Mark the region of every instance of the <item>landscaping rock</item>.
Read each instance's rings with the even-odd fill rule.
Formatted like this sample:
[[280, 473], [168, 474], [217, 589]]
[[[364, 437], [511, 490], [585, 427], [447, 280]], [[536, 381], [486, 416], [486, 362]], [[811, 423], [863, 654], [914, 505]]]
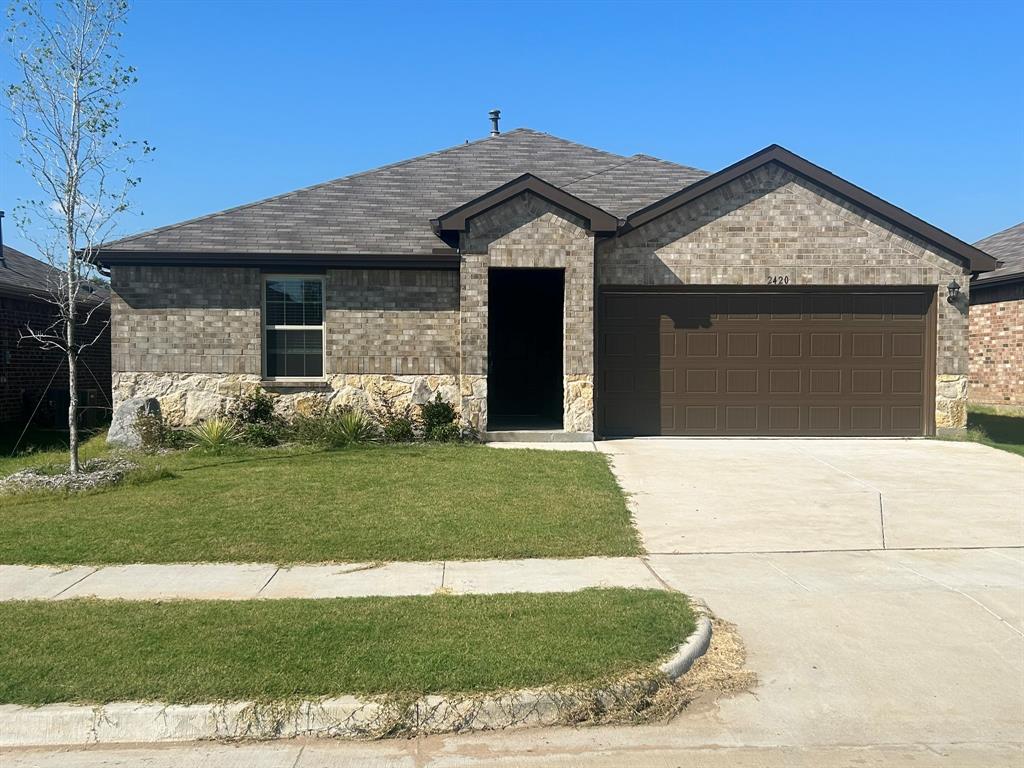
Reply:
[[108, 444], [131, 449], [137, 449], [142, 447], [142, 440], [136, 428], [135, 422], [141, 408], [145, 414], [161, 417], [160, 403], [154, 398], [133, 397], [123, 401], [114, 411], [107, 438]]
[[33, 490], [80, 491], [118, 482], [129, 472], [139, 467], [137, 463], [123, 459], [112, 460], [94, 459], [83, 463], [80, 473], [72, 474], [65, 472], [57, 474], [49, 474], [39, 469], [32, 468], [20, 471], [0, 480], [0, 493], [9, 492], [21, 492]]

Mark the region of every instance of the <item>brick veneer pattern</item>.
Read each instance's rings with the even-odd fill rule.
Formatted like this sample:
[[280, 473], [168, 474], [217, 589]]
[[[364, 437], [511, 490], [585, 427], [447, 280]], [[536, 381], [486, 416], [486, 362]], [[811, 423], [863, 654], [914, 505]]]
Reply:
[[[57, 350], [44, 350], [38, 343], [21, 339], [21, 333], [29, 326], [36, 330], [48, 327], [55, 318], [55, 308], [43, 300], [2, 295], [0, 299], [0, 423], [17, 422], [21, 425], [30, 415], [43, 396], [52, 377], [52, 390], [68, 390], [67, 368], [58, 369], [64, 362], [64, 354]], [[110, 332], [106, 329], [97, 342], [84, 352], [79, 364], [78, 383], [80, 390], [97, 391], [94, 405], [107, 406], [111, 399], [111, 375]], [[90, 326], [81, 329], [80, 339], [84, 342], [91, 340], [101, 331], [109, 315], [109, 308], [100, 308], [94, 314]], [[49, 413], [45, 399], [37, 415], [63, 423], [67, 415]]]
[[[968, 280], [963, 266], [923, 243], [774, 164], [759, 169], [718, 190], [617, 239], [598, 245], [597, 272], [599, 285], [738, 285], [764, 286], [772, 275], [788, 276], [791, 285], [886, 285], [939, 286], [936, 375], [967, 374], [967, 335], [966, 298]], [[955, 308], [945, 301], [945, 285], [954, 277], [963, 286], [964, 300]]]
[[[256, 268], [186, 268], [146, 266], [113, 268], [113, 368], [120, 372], [261, 374], [261, 274]], [[326, 271], [326, 345], [328, 374], [455, 374], [458, 369], [458, 275], [457, 271], [352, 269]]]
[[970, 367], [969, 400], [974, 403], [1024, 406], [1024, 300], [972, 305], [970, 309]]
[[464, 385], [463, 412], [473, 414], [481, 430], [486, 423], [486, 404], [480, 401], [484, 397], [479, 380], [487, 371], [487, 325], [488, 269], [492, 267], [561, 268], [565, 270], [563, 376], [565, 380], [564, 425], [567, 430], [587, 432], [592, 430], [592, 407], [584, 416], [576, 401], [590, 402], [594, 364], [593, 344], [594, 300], [593, 266], [594, 238], [585, 229], [586, 221], [531, 193], [524, 193], [470, 220], [468, 230], [461, 238], [463, 257], [461, 269], [461, 336], [462, 374], [475, 384]]

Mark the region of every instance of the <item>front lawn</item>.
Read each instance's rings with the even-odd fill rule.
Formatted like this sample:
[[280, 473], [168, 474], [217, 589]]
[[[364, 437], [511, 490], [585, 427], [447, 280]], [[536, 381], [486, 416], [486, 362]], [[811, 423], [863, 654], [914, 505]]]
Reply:
[[[312, 448], [240, 449], [216, 457], [191, 451], [141, 458], [151, 480], [78, 495], [0, 496], [0, 562], [29, 564], [223, 561], [291, 563], [300, 562], [566, 557], [637, 554], [640, 550], [625, 502], [603, 455], [597, 453], [509, 450], [463, 445], [419, 444], [324, 451]], [[0, 461], [0, 471], [14, 471], [17, 460]], [[160, 478], [158, 468], [172, 475]]]
[[961, 434], [944, 435], [942, 439], [975, 442], [1019, 455], [1024, 456], [1024, 409], [1018, 413], [1010, 413], [983, 406], [969, 406], [967, 430]]
[[968, 418], [968, 429], [980, 430], [983, 434], [979, 441], [996, 448], [1024, 456], [1024, 413], [1010, 414], [1000, 412], [994, 409], [977, 406], [973, 406], [969, 409]]
[[0, 702], [33, 705], [66, 701], [155, 700], [180, 703], [227, 700], [311, 698], [345, 694], [467, 692], [592, 681], [621, 675], [668, 656], [695, 628], [686, 597], [662, 591], [612, 589], [572, 593], [224, 602], [131, 603], [111, 601], [25, 602], [0, 604]]

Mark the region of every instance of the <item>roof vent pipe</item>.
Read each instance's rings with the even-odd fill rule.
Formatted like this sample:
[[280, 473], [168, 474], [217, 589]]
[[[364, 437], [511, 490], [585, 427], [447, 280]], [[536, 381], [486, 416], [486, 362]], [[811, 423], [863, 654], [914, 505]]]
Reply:
[[492, 124], [490, 136], [494, 137], [500, 135], [499, 125], [500, 115], [500, 109], [494, 109], [489, 111], [489, 117]]

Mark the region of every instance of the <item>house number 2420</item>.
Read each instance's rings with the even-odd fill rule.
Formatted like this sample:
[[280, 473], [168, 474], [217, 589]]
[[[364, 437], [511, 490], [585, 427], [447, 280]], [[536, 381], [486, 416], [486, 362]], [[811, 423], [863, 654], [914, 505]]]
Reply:
[[790, 282], [790, 277], [787, 275], [774, 275], [767, 278], [766, 284], [771, 285], [788, 285]]

